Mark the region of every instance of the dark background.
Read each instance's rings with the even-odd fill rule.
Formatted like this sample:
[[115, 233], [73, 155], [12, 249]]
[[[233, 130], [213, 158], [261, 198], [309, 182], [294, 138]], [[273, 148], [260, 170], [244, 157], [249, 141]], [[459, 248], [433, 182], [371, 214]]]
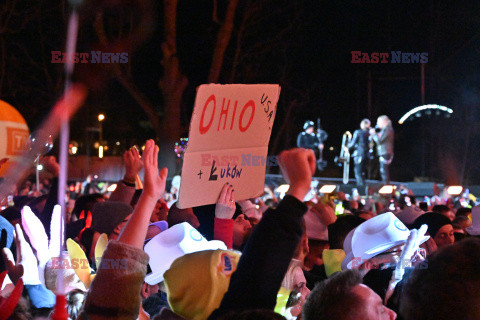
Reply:
[[[392, 178], [398, 182], [418, 179], [450, 183], [476, 184], [480, 178], [479, 151], [480, 94], [479, 89], [480, 2], [474, 1], [376, 1], [240, 0], [235, 17], [235, 26], [225, 57], [219, 83], [280, 83], [282, 90], [270, 145], [271, 155], [293, 146], [305, 120], [321, 118], [323, 129], [329, 133], [325, 154], [330, 164], [321, 175], [339, 178], [341, 170], [333, 164], [333, 157], [337, 155], [343, 132], [357, 129], [361, 118], [368, 117], [373, 122], [384, 113], [392, 119], [396, 136]], [[62, 1], [6, 0], [0, 7], [0, 39], [1, 61], [0, 98], [15, 106], [26, 119], [31, 130], [39, 126], [62, 91], [63, 84], [63, 65], [50, 63], [52, 50], [63, 51], [69, 7]], [[72, 121], [71, 138], [80, 143], [80, 152], [85, 154], [88, 138], [86, 127], [97, 126], [97, 115], [101, 112], [107, 116], [103, 124], [104, 138], [112, 146], [106, 154], [119, 154], [128, 146], [140, 143], [156, 134], [147, 116], [116, 79], [113, 72], [89, 65], [78, 67], [77, 79], [90, 83], [93, 89], [87, 102]], [[219, 26], [212, 19], [213, 5], [217, 5], [218, 17], [222, 20], [228, 1], [180, 0], [178, 5], [177, 28], [177, 43], [181, 69], [190, 81], [184, 94], [181, 115], [184, 128], [188, 128], [196, 86], [206, 82]], [[164, 40], [162, 1], [153, 1], [152, 26], [137, 31], [143, 43], [128, 48], [132, 78], [154, 107], [160, 117], [166, 112], [158, 83], [163, 73], [161, 44]], [[421, 104], [421, 64], [351, 64], [351, 51], [374, 52], [428, 52], [428, 62], [425, 66], [425, 103], [446, 106], [455, 110], [451, 117], [423, 114], [402, 125], [397, 122], [404, 113]], [[88, 52], [97, 45], [88, 11], [82, 11], [78, 52]], [[136, 25], [141, 25], [143, 12], [135, 12], [135, 1], [129, 1], [138, 20]], [[249, 21], [239, 42], [237, 37], [244, 18]], [[368, 80], [371, 76], [371, 105], [368, 104]], [[234, 69], [235, 54], [240, 48], [241, 54]], [[101, 0], [87, 5], [102, 5]]]

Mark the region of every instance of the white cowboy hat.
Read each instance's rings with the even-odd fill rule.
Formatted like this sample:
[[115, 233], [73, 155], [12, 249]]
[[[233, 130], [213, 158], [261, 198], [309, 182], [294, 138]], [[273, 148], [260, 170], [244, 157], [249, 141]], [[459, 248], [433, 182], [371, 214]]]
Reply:
[[185, 222], [173, 226], [165, 231], [157, 235], [153, 238], [145, 245], [144, 250], [149, 256], [149, 264], [152, 272], [145, 277], [145, 282], [151, 285], [155, 285], [164, 280], [163, 275], [170, 267], [173, 262], [178, 258], [186, 254], [206, 250], [213, 250], [220, 249], [227, 250], [226, 245], [221, 241], [216, 240], [208, 241], [195, 229], [189, 223]]
[[[351, 239], [352, 254], [346, 256], [347, 261], [347, 268], [351, 269], [354, 259], [360, 259], [359, 264], [361, 264], [379, 254], [399, 245], [403, 245], [406, 241], [410, 233], [406, 226], [391, 212], [387, 212], [379, 215], [364, 222], [357, 227], [353, 233], [352, 240]], [[420, 243], [421, 244], [428, 240], [430, 236], [424, 236]]]
[[352, 261], [353, 257], [352, 246], [352, 240], [353, 234], [356, 228], [354, 228], [349, 232], [345, 238], [343, 245], [343, 249], [346, 255], [341, 264], [341, 269], [344, 270], [348, 269], [348, 263]]

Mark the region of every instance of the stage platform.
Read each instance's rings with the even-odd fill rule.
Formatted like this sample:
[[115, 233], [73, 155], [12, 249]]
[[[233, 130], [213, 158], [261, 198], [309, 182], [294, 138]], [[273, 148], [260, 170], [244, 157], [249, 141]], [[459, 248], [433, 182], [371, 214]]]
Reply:
[[[398, 186], [403, 185], [414, 193], [415, 196], [433, 196], [433, 190], [434, 182], [393, 182], [392, 180], [391, 185]], [[345, 193], [351, 194], [353, 189], [357, 187], [354, 179], [350, 179], [348, 184], [344, 184], [342, 179], [336, 178], [313, 177], [313, 181], [318, 181], [318, 187], [325, 185], [336, 185], [337, 187], [336, 191], [341, 191]], [[282, 184], [286, 183], [282, 176], [277, 174], [266, 174], [265, 183], [269, 186], [275, 188]], [[377, 191], [383, 186], [383, 182], [376, 180], [366, 180], [367, 186]], [[443, 184], [436, 184], [441, 191], [445, 187]], [[471, 186], [476, 190], [480, 191], [480, 186]], [[472, 189], [469, 190], [473, 193]]]

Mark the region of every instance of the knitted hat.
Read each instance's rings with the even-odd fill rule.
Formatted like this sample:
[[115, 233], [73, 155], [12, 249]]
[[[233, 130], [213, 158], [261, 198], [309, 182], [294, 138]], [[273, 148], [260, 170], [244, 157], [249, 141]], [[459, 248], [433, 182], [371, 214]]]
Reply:
[[100, 233], [105, 233], [108, 235], [113, 232], [116, 227], [133, 211], [133, 208], [129, 205], [125, 203], [117, 201], [108, 201], [106, 202], [99, 202], [94, 205], [92, 213], [92, 229]]
[[173, 311], [187, 319], [194, 320], [205, 320], [215, 309], [219, 307], [222, 299], [228, 288], [231, 276], [236, 270], [240, 255], [232, 251], [220, 250], [206, 250], [185, 255], [174, 261], [169, 270], [165, 271], [164, 278], [167, 291], [168, 301]]
[[445, 216], [439, 213], [435, 212], [427, 212], [415, 220], [413, 224], [413, 228], [419, 229], [423, 223], [428, 226], [428, 233], [433, 239], [437, 233], [439, 229], [445, 225], [450, 224], [451, 226], [452, 221]]

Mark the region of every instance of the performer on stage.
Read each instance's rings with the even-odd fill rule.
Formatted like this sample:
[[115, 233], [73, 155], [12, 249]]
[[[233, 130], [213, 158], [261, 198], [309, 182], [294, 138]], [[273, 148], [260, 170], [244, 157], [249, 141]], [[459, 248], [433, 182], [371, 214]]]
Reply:
[[[321, 170], [326, 166], [326, 162], [323, 159], [323, 155], [324, 141], [327, 139], [328, 135], [325, 131], [321, 129], [320, 124], [320, 119], [317, 119], [318, 124], [317, 133], [314, 132], [314, 122], [310, 120], [306, 121], [303, 127], [304, 131], [299, 134], [297, 138], [297, 147], [309, 149], [313, 149], [318, 157], [317, 163], [317, 167]], [[316, 151], [318, 148], [318, 154]]]
[[383, 115], [379, 117], [378, 116], [376, 128], [379, 129], [378, 134], [374, 128], [370, 129], [370, 138], [376, 143], [377, 147], [377, 152], [379, 157], [380, 169], [380, 173], [382, 180], [384, 184], [388, 184], [390, 181], [389, 170], [389, 166], [393, 160], [394, 152], [394, 132], [391, 121], [386, 115]]
[[351, 140], [348, 146], [349, 150], [354, 150], [352, 155], [354, 162], [354, 170], [356, 181], [357, 186], [360, 192], [363, 193], [365, 188], [365, 171], [367, 167], [368, 162], [369, 144], [369, 139], [370, 135], [369, 131], [371, 124], [370, 119], [363, 119], [360, 124], [360, 128], [355, 131]]

